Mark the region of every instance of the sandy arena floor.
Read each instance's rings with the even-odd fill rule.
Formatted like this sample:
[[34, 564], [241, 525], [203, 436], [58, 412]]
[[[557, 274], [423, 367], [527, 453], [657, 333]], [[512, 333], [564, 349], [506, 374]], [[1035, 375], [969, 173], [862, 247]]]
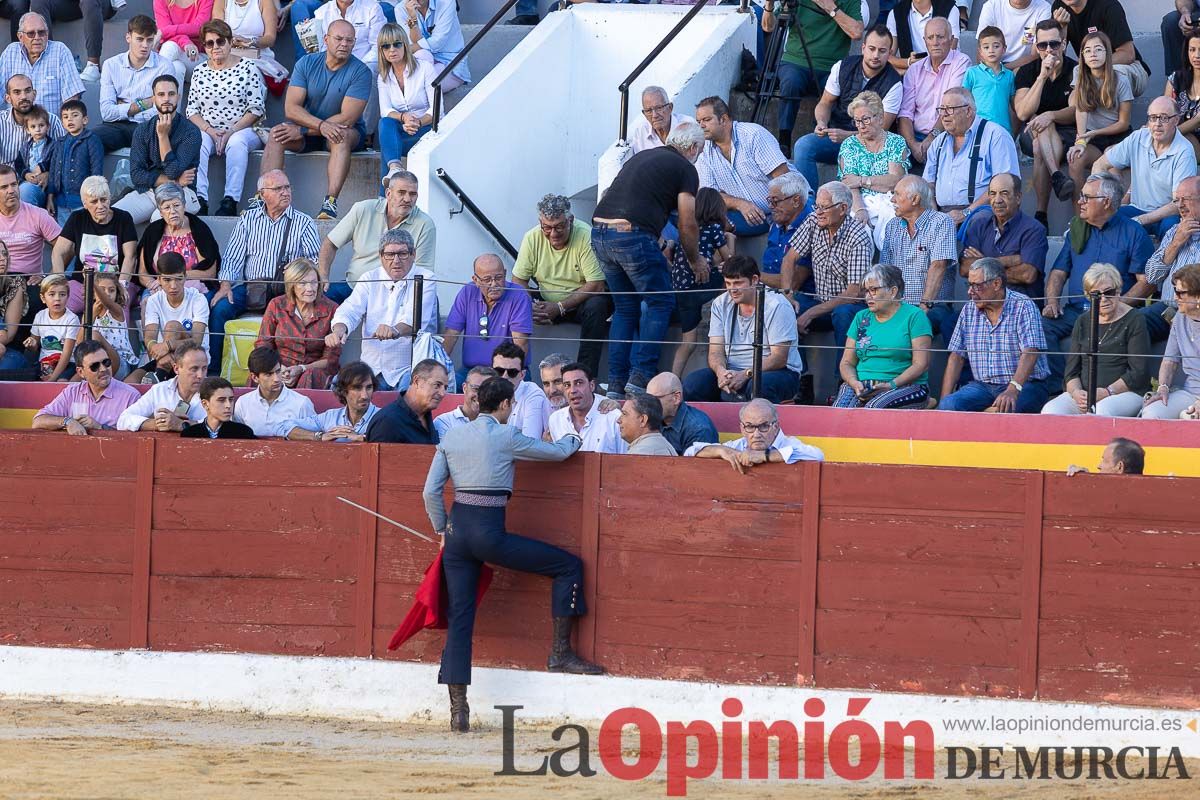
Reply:
[[[385, 798], [434, 795], [449, 798], [553, 798], [557, 800], [666, 797], [665, 773], [639, 783], [620, 782], [601, 773], [591, 778], [495, 777], [501, 763], [501, 733], [498, 727], [453, 737], [440, 726], [305, 718], [267, 717], [143, 706], [106, 706], [0, 700], [0, 798], [20, 800], [31, 798], [156, 798], [215, 798], [241, 800], [248, 798]], [[898, 784], [879, 780], [865, 782], [785, 783], [690, 782], [689, 798], [791, 798], [804, 796], [836, 798], [993, 798], [1025, 796], [1034, 788], [1027, 781], [964, 781]], [[1042, 782], [1036, 789], [1039, 798], [1200, 798], [1200, 762], [1187, 762], [1193, 780], [1118, 782]], [[548, 728], [519, 730], [516, 738], [517, 768], [529, 769], [535, 752], [553, 752]], [[593, 730], [593, 767], [599, 767]]]

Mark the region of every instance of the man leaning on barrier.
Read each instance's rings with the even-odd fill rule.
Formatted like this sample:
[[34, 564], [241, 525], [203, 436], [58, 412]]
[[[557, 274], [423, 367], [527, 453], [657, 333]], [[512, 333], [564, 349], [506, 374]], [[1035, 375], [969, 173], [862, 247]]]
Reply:
[[704, 458], [719, 458], [728, 462], [738, 473], [744, 473], [747, 468], [771, 462], [791, 464], [805, 460], [823, 461], [823, 454], [820, 449], [802, 442], [799, 438], [785, 435], [782, 431], [776, 410], [770, 401], [761, 398], [749, 401], [738, 413], [742, 437], [724, 444], [697, 442], [685, 451], [684, 456]]

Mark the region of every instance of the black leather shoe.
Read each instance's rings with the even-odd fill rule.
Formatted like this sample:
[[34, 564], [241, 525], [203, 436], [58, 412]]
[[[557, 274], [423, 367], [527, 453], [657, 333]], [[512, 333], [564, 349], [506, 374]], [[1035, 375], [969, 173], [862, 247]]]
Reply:
[[467, 702], [467, 685], [459, 684], [449, 684], [450, 710], [450, 729], [455, 732], [462, 733], [469, 732], [469, 706]]
[[233, 217], [238, 215], [237, 202], [232, 196], [225, 196], [222, 200], [216, 212], [216, 216], [222, 216]]
[[539, 17], [535, 14], [530, 15], [516, 15], [505, 24], [513, 25], [536, 26], [539, 22]]
[[208, 216], [208, 202], [206, 198], [201, 197], [197, 199], [199, 207], [197, 213], [198, 216]]
[[603, 668], [585, 660], [576, 655], [571, 648], [570, 638], [574, 617], [555, 617], [553, 621], [554, 636], [550, 655], [547, 664], [548, 671], [573, 674], [596, 675], [604, 674]]

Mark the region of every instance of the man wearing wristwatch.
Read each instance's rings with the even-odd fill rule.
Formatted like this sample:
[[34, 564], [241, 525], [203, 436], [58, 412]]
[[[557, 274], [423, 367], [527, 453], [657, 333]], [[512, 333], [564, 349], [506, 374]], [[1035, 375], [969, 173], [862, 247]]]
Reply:
[[153, 17], [139, 14], [129, 20], [125, 37], [129, 47], [127, 52], [108, 58], [101, 67], [100, 116], [103, 122], [93, 130], [109, 152], [131, 145], [134, 128], [137, 124], [154, 118], [156, 112], [153, 101], [152, 81], [163, 73], [173, 74], [182, 85], [185, 70], [181, 63], [167, 60], [153, 49], [159, 31]]
[[36, 430], [64, 430], [72, 436], [86, 436], [90, 430], [113, 429], [121, 413], [140, 398], [139, 392], [130, 385], [113, 380], [113, 365], [103, 345], [95, 340], [85, 340], [77, 345], [74, 351], [75, 361], [84, 380], [69, 384], [58, 396], [35, 415], [32, 426]]

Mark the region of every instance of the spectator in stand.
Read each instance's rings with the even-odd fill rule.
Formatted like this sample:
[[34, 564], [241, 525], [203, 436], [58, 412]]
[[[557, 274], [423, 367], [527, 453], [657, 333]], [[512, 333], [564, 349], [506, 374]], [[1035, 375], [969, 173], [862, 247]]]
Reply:
[[1111, 43], [1108, 49], [1113, 57], [1112, 61], [1118, 73], [1125, 76], [1135, 97], [1141, 96], [1146, 87], [1150, 70], [1135, 47], [1124, 9], [1120, 0], [1054, 0], [1052, 7], [1052, 17], [1066, 28], [1067, 38], [1081, 61], [1085, 61], [1088, 36], [1097, 33], [1104, 35], [1106, 44]]
[[208, 357], [202, 346], [193, 342], [187, 342], [176, 350], [174, 365], [176, 376], [170, 380], [156, 384], [120, 415], [117, 424], [118, 430], [131, 431], [181, 431], [188, 422], [199, 422], [205, 419], [205, 410], [201, 404], [198, 392], [208, 370]]
[[173, 75], [160, 75], [153, 83], [154, 100], [157, 116], [139, 124], [134, 132], [130, 156], [130, 176], [134, 190], [117, 201], [115, 207], [128, 212], [137, 224], [144, 224], [151, 219], [156, 209], [155, 188], [172, 180], [183, 187], [188, 211], [198, 214], [200, 207], [194, 188], [200, 156], [201, 136], [199, 128], [178, 112], [179, 84]]
[[1149, 339], [1144, 318], [1121, 298], [1122, 277], [1116, 268], [1108, 264], [1094, 264], [1084, 275], [1083, 288], [1090, 295], [1099, 294], [1099, 331], [1098, 344], [1092, 342], [1090, 316], [1080, 316], [1073, 327], [1065, 374], [1065, 391], [1042, 408], [1042, 414], [1075, 415], [1088, 413], [1088, 387], [1090, 383], [1090, 360], [1084, 356], [1094, 348], [1099, 352], [1097, 374], [1096, 415], [1112, 417], [1135, 417], [1142, 408], [1143, 395], [1150, 387]]
[[882, 264], [870, 268], [863, 281], [867, 307], [856, 314], [850, 326], [839, 368], [843, 383], [833, 405], [840, 408], [925, 408], [929, 397], [928, 384], [929, 349], [933, 337], [928, 319], [916, 306], [903, 302], [904, 282], [901, 270], [895, 266]]
[[268, 347], [255, 347], [247, 358], [247, 369], [255, 390], [242, 395], [235, 404], [234, 415], [235, 420], [250, 427], [257, 437], [284, 437], [291, 431], [297, 421], [316, 416], [312, 401], [306, 396], [285, 386], [284, 370], [277, 351]]
[[572, 434], [579, 435], [582, 441], [580, 451], [620, 454], [627, 452], [627, 446], [620, 434], [619, 420], [620, 412], [618, 408], [607, 412], [602, 410], [603, 398], [596, 395], [593, 376], [585, 365], [575, 362], [563, 366], [561, 372], [567, 405], [551, 413], [547, 426], [547, 431], [551, 441], [557, 441], [564, 436]]
[[[759, 268], [752, 258], [736, 255], [727, 262], [724, 275], [726, 292], [712, 302], [709, 330], [708, 366], [689, 374], [684, 381], [684, 396], [691, 401], [744, 401], [749, 396], [753, 377], [755, 313]], [[789, 302], [781, 295], [771, 292], [766, 294], [763, 334], [763, 352], [761, 381], [762, 395], [776, 402], [791, 400], [797, 393], [804, 367], [797, 343], [795, 314]]]
[[84, 90], [71, 50], [65, 44], [49, 39], [49, 26], [41, 14], [31, 12], [20, 15], [17, 33], [13, 41], [0, 54], [0, 80], [6, 84], [15, 75], [25, 75], [32, 81], [38, 101], [51, 115], [58, 116], [63, 101], [80, 98]]
[[322, 44], [319, 51], [324, 51], [328, 46], [324, 36], [334, 22], [340, 20], [350, 23], [355, 31], [354, 57], [373, 70], [378, 62], [377, 45], [380, 38], [380, 32], [388, 21], [381, 4], [378, 0], [328, 0], [316, 10], [314, 17], [317, 23], [317, 35]]
[[153, 6], [155, 19], [161, 35], [159, 51], [166, 60], [180, 64], [188, 76], [202, 60], [201, 26], [212, 19], [214, 0], [154, 0]]
[[126, 3], [115, 4], [110, 0], [82, 0], [78, 2], [59, 2], [55, 0], [7, 0], [0, 4], [0, 17], [8, 17], [10, 21], [10, 34], [12, 41], [18, 41], [21, 33], [20, 22], [25, 13], [31, 11], [39, 15], [47, 22], [71, 22], [83, 19], [84, 37], [85, 65], [79, 76], [80, 81], [95, 82], [101, 79], [100, 62], [102, 51], [104, 22], [114, 16], [118, 8]]
[[351, 54], [355, 44], [354, 26], [342, 19], [332, 23], [324, 36], [328, 50], [307, 55], [297, 61], [285, 99], [286, 121], [271, 128], [261, 160], [262, 174], [282, 169], [285, 151], [296, 152], [328, 151], [326, 196], [317, 219], [337, 219], [337, 201], [350, 169], [351, 154], [362, 147], [366, 134], [363, 114], [371, 94], [372, 84], [370, 70]]
[[[397, 4], [397, 22], [407, 27], [411, 44], [428, 51], [433, 55], [439, 74], [464, 49], [464, 39], [458, 15], [457, 4], [448, 0], [404, 0], [403, 5]], [[441, 85], [444, 92], [450, 92], [471, 80], [467, 59], [463, 59]]]
[[[8, 164], [15, 167], [29, 148], [30, 136], [27, 130], [27, 125], [32, 114], [45, 112], [44, 108], [36, 104], [37, 92], [29, 78], [22, 74], [14, 74], [5, 83], [5, 102], [9, 108], [0, 110], [0, 163]], [[49, 136], [57, 141], [67, 135], [59, 117], [55, 115], [49, 115]], [[22, 195], [26, 202], [31, 201]], [[18, 176], [23, 177], [22, 170]]]
[[81, 323], [79, 317], [67, 308], [68, 291], [66, 278], [61, 275], [48, 275], [41, 280], [39, 287], [40, 297], [45, 307], [36, 314], [30, 329], [30, 335], [24, 342], [25, 350], [32, 352], [36, 350], [40, 380], [50, 382], [67, 379], [73, 375], [71, 364], [72, 351], [79, 335]]
[[1176, 187], [1183, 179], [1195, 176], [1197, 171], [1196, 155], [1190, 143], [1178, 129], [1178, 114], [1173, 101], [1168, 97], [1158, 97], [1151, 101], [1148, 111], [1147, 126], [1139, 129], [1108, 149], [1094, 164], [1095, 172], [1109, 171], [1121, 181], [1124, 170], [1129, 170], [1131, 178], [1130, 203], [1121, 206], [1118, 213], [1140, 223], [1150, 235], [1160, 239], [1165, 232], [1179, 222], [1180, 216], [1172, 198]]
[[796, 326], [800, 336], [819, 331], [833, 331], [835, 343], [845, 342], [851, 319], [863, 307], [862, 280], [871, 265], [873, 250], [871, 233], [866, 224], [848, 215], [854, 196], [843, 182], [833, 181], [818, 189], [814, 214], [800, 227], [792, 241], [783, 266], [785, 293], [805, 282], [796, 271], [796, 261], [802, 257], [810, 258], [817, 304], [802, 310], [798, 308]]
[[185, 285], [185, 265], [181, 256], [176, 253], [165, 253], [158, 261], [157, 290], [144, 300], [142, 313], [144, 329], [143, 338], [149, 360], [130, 378], [130, 382], [139, 381], [152, 371], [159, 380], [169, 379], [178, 352], [186, 345], [196, 345], [208, 352], [209, 307], [203, 292]]
[[[1089, 268], [1096, 263], [1112, 264], [1122, 276], [1122, 290], [1127, 299], [1148, 298], [1154, 289], [1144, 274], [1145, 264], [1153, 253], [1153, 244], [1141, 226], [1116, 212], [1124, 190], [1121, 183], [1108, 172], [1089, 176], [1080, 195], [1078, 216], [1072, 219], [1065, 242], [1058, 255], [1046, 282], [1046, 301], [1043, 309], [1045, 336], [1053, 351], [1057, 351], [1060, 340], [1070, 335], [1076, 320], [1085, 309], [1083, 278]], [[1060, 391], [1064, 363], [1062, 355], [1050, 355], [1050, 391]]]
[[968, 69], [962, 86], [970, 95], [980, 117], [1002, 127], [1011, 135], [1013, 130], [1012, 103], [1015, 92], [1013, 71], [1003, 63], [1006, 42], [1003, 31], [994, 26], [981, 28], [977, 36], [979, 63]]
[[286, 439], [295, 440], [350, 442], [365, 442], [367, 429], [380, 409], [372, 403], [372, 399], [377, 387], [375, 375], [371, 367], [359, 360], [341, 367], [332, 390], [340, 405], [309, 418], [295, 421], [295, 426], [288, 433]]
[[626, 391], [643, 391], [647, 380], [656, 373], [662, 341], [665, 337], [674, 301], [671, 291], [670, 266], [657, 241], [672, 212], [678, 212], [680, 243], [694, 271], [702, 273], [708, 268], [698, 252], [698, 231], [695, 214], [695, 196], [699, 188], [699, 178], [694, 164], [705, 142], [701, 127], [684, 122], [670, 133], [667, 147], [638, 152], [626, 162], [594, 210], [591, 242], [615, 305], [610, 332], [608, 375], [610, 398], [623, 401]]
[[634, 154], [643, 150], [666, 146], [667, 139], [671, 131], [683, 122], [695, 123], [694, 119], [686, 115], [674, 113], [674, 106], [665, 89], [659, 86], [648, 86], [641, 93], [642, 118], [638, 120], [629, 136], [629, 143]]
[[[280, 95], [289, 73], [276, 59], [273, 50], [280, 25], [278, 7], [275, 0], [215, 0], [212, 13], [212, 20], [224, 20], [229, 26], [233, 35], [233, 47], [243, 52], [238, 53], [250, 61], [257, 67], [274, 94]], [[298, 56], [304, 51], [297, 49], [294, 54]]]
[[[1157, 390], [1147, 397], [1140, 417], [1154, 419], [1179, 419], [1181, 414], [1190, 407], [1194, 409], [1200, 398], [1200, 265], [1192, 264], [1177, 270], [1171, 277], [1179, 312], [1173, 318], [1165, 353], [1159, 368]], [[1181, 366], [1184, 378], [1182, 388], [1172, 388]]]
[[734, 233], [740, 236], [756, 236], [768, 233], [768, 181], [790, 171], [791, 166], [776, 142], [765, 128], [754, 123], [734, 121], [725, 102], [716, 96], [706, 98], [696, 105], [696, 119], [704, 134], [707, 143], [695, 163], [701, 186], [718, 189], [725, 201]]
[[88, 115], [86, 106], [79, 100], [70, 100], [63, 104], [63, 124], [67, 135], [54, 141], [51, 153], [46, 190], [49, 201], [48, 207], [54, 207], [57, 221], [63, 225], [72, 213], [83, 208], [82, 185], [89, 176], [99, 176], [103, 171], [104, 147], [99, 137], [87, 129]]
[[[790, 243], [796, 232], [812, 212], [811, 188], [800, 172], [789, 172], [768, 182], [767, 202], [771, 215], [771, 226], [768, 233], [766, 249], [762, 257], [762, 281], [772, 288], [782, 289], [781, 265], [790, 247]], [[801, 266], [808, 266], [801, 261]], [[812, 291], [810, 286], [806, 291]]]
[[1071, 105], [1075, 110], [1077, 137], [1075, 143], [1066, 153], [1071, 179], [1077, 187], [1082, 186], [1093, 165], [1108, 148], [1120, 142], [1129, 133], [1133, 96], [1127, 76], [1113, 69], [1111, 47], [1103, 33], [1091, 33], [1084, 37], [1081, 63], [1076, 69]]
[[[362, 324], [363, 338], [361, 359], [375, 370], [380, 390], [388, 391], [402, 388], [402, 381], [407, 378], [412, 357], [411, 335], [416, 324], [422, 332], [436, 333], [438, 328], [437, 284], [434, 274], [427, 269], [413, 266], [416, 251], [412, 236], [406, 230], [394, 229], [383, 233], [379, 238], [378, 254], [381, 266], [363, 275], [350, 296], [335, 312], [331, 333], [325, 338], [329, 347], [341, 346], [347, 341], [348, 331]], [[422, 313], [419, 321], [414, 322], [415, 276], [423, 277]]]
[[896, 215], [887, 225], [879, 263], [898, 265], [902, 270], [905, 288], [904, 301], [920, 307], [928, 315], [934, 335], [940, 334], [945, 341], [953, 330], [959, 312], [951, 303], [954, 297], [955, 266], [958, 259], [953, 221], [947, 214], [933, 209], [933, 191], [928, 182], [916, 176], [906, 176], [897, 183], [892, 197]]
[[487, 378], [497, 377], [496, 371], [490, 367], [478, 366], [468, 371], [466, 378], [461, 385], [463, 401], [459, 407], [449, 412], [443, 413], [434, 418], [434, 425], [440, 441], [449, 430], [472, 421], [479, 416], [478, 392], [480, 387]]
[[1187, 265], [1200, 262], [1200, 177], [1189, 177], [1180, 182], [1174, 193], [1173, 199], [1181, 216], [1180, 222], [1163, 234], [1158, 248], [1145, 264], [1145, 277], [1147, 282], [1161, 290], [1161, 299], [1140, 310], [1144, 318], [1151, 342], [1156, 343], [1167, 339], [1171, 329], [1167, 309], [1171, 308], [1171, 314], [1175, 313], [1175, 298], [1172, 278], [1175, 272]]
[[846, 155], [845, 143], [855, 137], [859, 129], [856, 120], [867, 114], [856, 115], [855, 106], [868, 91], [875, 99], [878, 131], [882, 132], [891, 128], [900, 109], [903, 97], [902, 77], [888, 62], [893, 44], [893, 35], [886, 28], [877, 25], [866, 32], [862, 47], [862, 55], [846, 57], [834, 64], [814, 112], [815, 130], [798, 139], [794, 151], [793, 163], [812, 187], [820, 185], [817, 163], [836, 164]]
[[[1144, 449], [1137, 442], [1121, 437], [1116, 437], [1108, 444], [1102, 454], [1097, 470], [1101, 474], [1122, 474], [1139, 475], [1143, 474], [1145, 457]], [[1090, 472], [1085, 468], [1072, 465], [1067, 470], [1068, 477], [1077, 474]]]
[[172, 74], [181, 86], [186, 75], [183, 65], [168, 60], [153, 49], [158, 36], [158, 27], [151, 17], [139, 14], [129, 20], [125, 37], [129, 46], [126, 52], [106, 60], [101, 71], [100, 114], [103, 121], [95, 130], [107, 152], [131, 146], [134, 131], [137, 125], [155, 119], [156, 114], [153, 83], [161, 75]]
[[628, 445], [627, 453], [633, 455], [660, 456], [677, 457], [676, 450], [662, 434], [663, 412], [660, 400], [647, 393], [629, 397], [623, 405], [618, 423], [622, 438]]
[[[114, 374], [118, 380], [125, 380], [138, 365], [138, 356], [135, 352], [129, 336], [130, 328], [127, 295], [124, 282], [120, 281], [118, 272], [106, 272], [95, 275], [93, 286], [93, 316], [94, 324], [91, 338], [103, 346], [110, 358]], [[80, 364], [77, 356], [76, 363]]]
[[282, 367], [282, 377], [285, 387], [304, 389], [326, 389], [339, 370], [340, 346], [330, 347], [326, 342], [337, 305], [320, 293], [320, 280], [316, 264], [308, 259], [301, 258], [288, 263], [284, 273], [285, 294], [272, 299], [267, 305], [255, 347], [277, 351]]
[[[337, 303], [344, 302], [363, 275], [378, 267], [378, 242], [384, 231], [399, 229], [408, 232], [414, 241], [416, 250], [415, 265], [431, 272], [435, 266], [436, 228], [431, 218], [417, 207], [418, 179], [412, 172], [394, 169], [384, 180], [386, 191], [384, 198], [362, 200], [352, 206], [348, 214], [342, 217], [322, 240], [319, 261], [322, 283], [328, 286], [327, 295]], [[329, 283], [329, 274], [338, 249], [350, 242], [353, 254], [346, 272], [346, 282]]]
[[[552, 325], [562, 322], [577, 323], [581, 326], [577, 360], [587, 365], [594, 374], [598, 373], [603, 340], [608, 338], [608, 317], [611, 312], [611, 303], [605, 294], [604, 276], [591, 245], [591, 227], [572, 215], [570, 200], [562, 195], [547, 194], [537, 204], [538, 226], [529, 230], [523, 237], [513, 270], [513, 282], [525, 288], [531, 297], [533, 322], [537, 325]], [[531, 280], [536, 281], [536, 289], [529, 286]]]
[[662, 408], [662, 433], [678, 455], [682, 455], [693, 444], [698, 441], [718, 441], [719, 437], [715, 426], [709, 416], [695, 407], [687, 404], [683, 398], [683, 387], [677, 375], [672, 372], [663, 372], [655, 376], [647, 385], [647, 394], [658, 399]]
[[902, 137], [887, 130], [887, 114], [878, 95], [869, 91], [861, 94], [850, 103], [848, 108], [858, 133], [843, 140], [838, 157], [838, 179], [851, 190], [853, 197], [851, 216], [871, 229], [876, 246], [881, 246], [888, 221], [894, 217], [892, 194], [896, 184], [908, 171], [911, 165], [908, 148]]
[[952, 48], [956, 48], [962, 25], [955, 3], [949, 0], [912, 0], [912, 2], [900, 2], [888, 13], [880, 15], [886, 19], [886, 27], [895, 39], [896, 44], [890, 56], [890, 64], [902, 75], [914, 64], [929, 53], [924, 41], [928, 24], [935, 17], [947, 21]]
[[1168, 80], [1164, 94], [1175, 101], [1178, 118], [1179, 130], [1187, 138], [1200, 160], [1200, 28], [1189, 30], [1184, 46], [1186, 57], [1183, 65], [1173, 72], [1168, 72]]
[[431, 129], [435, 93], [433, 82], [438, 72], [431, 54], [410, 44], [402, 27], [393, 23], [386, 24], [378, 37], [378, 54], [376, 58], [379, 72], [376, 82], [380, 105], [379, 144], [381, 155], [381, 167], [385, 175], [400, 166], [413, 146]]
[[1006, 67], [1014, 72], [1027, 64], [1038, 62], [1039, 55], [1034, 47], [1037, 25], [1041, 22], [1051, 19], [1051, 6], [1046, 0], [986, 0], [975, 28], [980, 31], [993, 26], [1002, 32], [1005, 44], [1002, 61]]
[[553, 353], [542, 360], [539, 364], [539, 374], [543, 390], [546, 395], [552, 412], [565, 407], [567, 403], [562, 376], [562, 369], [567, 364], [572, 363], [572, 359], [562, 353]]
[[[1045, 404], [1049, 394], [1045, 379], [1050, 375], [1045, 356], [1046, 342], [1036, 307], [1028, 298], [1007, 288], [1005, 267], [997, 260], [984, 258], [976, 261], [968, 275], [968, 295], [972, 301], [962, 311], [948, 346], [950, 353], [943, 379], [940, 409], [951, 411], [982, 411], [990, 409], [1002, 413], [1038, 413]], [[965, 363], [969, 364], [974, 380], [955, 391]]]
[[446, 394], [449, 376], [444, 366], [435, 360], [425, 358], [412, 367], [411, 384], [389, 405], [380, 411], [367, 429], [367, 442], [379, 443], [438, 444], [439, 438], [430, 413], [439, 407]]
[[18, 178], [14, 169], [9, 164], [0, 164], [0, 241], [5, 244], [9, 258], [8, 272], [27, 276], [29, 307], [26, 319], [35, 312], [43, 308], [37, 286], [42, 279], [43, 263], [43, 252], [45, 245], [53, 245], [61, 231], [60, 227], [44, 209], [22, 202], [19, 195]]
[[260, 289], [250, 293], [247, 283], [274, 279], [278, 269], [298, 258], [316, 259], [319, 247], [319, 238], [313, 219], [292, 206], [292, 189], [287, 175], [281, 170], [270, 170], [258, 179], [259, 194], [263, 199], [263, 204], [245, 211], [238, 219], [231, 234], [219, 271], [220, 285], [217, 291], [209, 293], [209, 302], [212, 308], [212, 350], [215, 368], [222, 364], [224, 325], [247, 310], [263, 312], [268, 301]]
[[108, 182], [98, 174], [85, 178], [80, 190], [85, 207], [70, 214], [53, 245], [50, 260], [52, 273], [67, 274], [71, 280], [69, 308], [76, 314], [82, 314], [85, 302], [82, 270], [89, 267], [99, 273], [109, 272], [118, 273], [123, 282], [131, 281], [136, 268], [136, 256], [137, 238], [135, 225], [129, 214], [111, 206]]
[[32, 204], [47, 208], [53, 215], [55, 211], [53, 204], [47, 205], [47, 191], [51, 157], [57, 140], [49, 138], [50, 116], [43, 107], [35, 105], [26, 116], [25, 129], [27, 140], [21, 153], [13, 164], [21, 178], [20, 191], [23, 200]]
[[1175, 10], [1164, 16], [1160, 28], [1164, 51], [1165, 74], [1170, 76], [1178, 70], [1185, 67], [1185, 62], [1190, 60], [1190, 47], [1187, 43], [1191, 34], [1200, 32], [1200, 14], [1197, 10], [1196, 0], [1175, 0]]
[[9, 274], [9, 255], [7, 246], [0, 239], [0, 371], [20, 370], [28, 367], [29, 363], [22, 348], [22, 343], [17, 339], [21, 322], [29, 305], [26, 289], [28, 280], [22, 275]]
[[157, 186], [154, 193], [159, 219], [149, 223], [137, 244], [137, 278], [143, 289], [155, 291], [159, 260], [165, 253], [176, 253], [184, 260], [188, 287], [203, 293], [215, 288], [221, 260], [218, 244], [210, 228], [200, 217], [185, 210], [186, 194], [180, 186], [172, 181]]
[[[848, 55], [851, 43], [862, 38], [864, 30], [860, 0], [814, 0], [796, 6], [792, 11], [792, 23], [779, 66], [779, 92], [784, 99], [780, 101], [778, 115], [779, 144], [784, 150], [791, 151], [793, 127], [799, 110], [799, 97], [819, 95], [835, 64]], [[777, 25], [775, 3], [764, 3], [761, 24], [762, 31], [772, 33]]]
[[718, 191], [708, 187], [699, 189], [695, 204], [699, 237], [699, 250], [708, 267], [707, 274], [703, 276], [695, 274], [682, 248], [674, 248], [672, 255], [672, 285], [676, 292], [676, 311], [680, 326], [680, 340], [672, 359], [672, 372], [682, 375], [692, 354], [698, 336], [703, 306], [720, 295], [724, 287], [721, 265], [733, 255], [735, 242], [725, 203]]
[[898, 116], [896, 130], [904, 139], [914, 160], [923, 163], [927, 161], [927, 151], [934, 138], [942, 129], [942, 117], [939, 108], [947, 89], [962, 85], [966, 72], [971, 65], [971, 59], [954, 48], [955, 39], [951, 24], [942, 17], [934, 17], [925, 26], [924, 39], [928, 55], [914, 62], [905, 73], [903, 81], [903, 99]]
[[970, 91], [960, 87], [945, 91], [939, 111], [943, 132], [934, 138], [928, 149], [923, 178], [933, 186], [937, 207], [948, 215], [957, 227], [986, 204], [989, 183], [993, 175], [1004, 173], [1020, 175], [1020, 162], [1014, 142], [1008, 129], [977, 115], [975, 102]]
[[250, 427], [234, 420], [235, 401], [233, 387], [226, 379], [219, 377], [209, 377], [202, 381], [198, 395], [205, 413], [203, 422], [185, 427], [181, 432], [182, 438], [236, 439], [249, 440], [258, 438]]
[[724, 444], [696, 442], [685, 451], [684, 455], [705, 458], [719, 458], [727, 461], [738, 473], [744, 473], [747, 468], [772, 462], [790, 464], [802, 461], [823, 461], [823, 452], [817, 448], [804, 443], [798, 438], [783, 434], [774, 405], [766, 399], [758, 398], [747, 402], [738, 413], [742, 437]]
[[1015, 76], [1014, 110], [1018, 119], [1026, 124], [1018, 140], [1023, 151], [1034, 158], [1033, 181], [1037, 197], [1036, 220], [1047, 226], [1047, 214], [1051, 188], [1059, 200], [1065, 201], [1072, 198], [1076, 189], [1074, 181], [1063, 171], [1065, 153], [1075, 143], [1075, 111], [1070, 102], [1077, 63], [1066, 54], [1062, 30], [1054, 19], [1037, 23], [1035, 49], [1040, 60], [1022, 66]]
[[503, 342], [494, 349], [492, 356], [492, 367], [496, 374], [513, 384], [515, 390], [509, 424], [519, 427], [524, 434], [536, 440], [541, 439], [546, 427], [551, 411], [548, 399], [543, 391], [537, 384], [525, 380], [525, 351], [512, 342]]
[[250, 61], [232, 53], [233, 33], [224, 21], [217, 19], [204, 23], [200, 32], [207, 59], [192, 75], [186, 110], [189, 120], [200, 129], [201, 140], [196, 185], [202, 215], [208, 215], [209, 161], [213, 155], [225, 158], [224, 197], [215, 212], [216, 216], [236, 216], [238, 203], [242, 196], [249, 153], [262, 144], [253, 127], [265, 114], [265, 88], [259, 69]]
[[461, 355], [458, 364], [458, 379], [464, 378], [469, 367], [492, 364], [492, 353], [498, 342], [512, 341], [525, 353], [528, 348], [528, 339], [533, 329], [532, 304], [527, 293], [518, 285], [507, 280], [505, 265], [498, 255], [489, 253], [478, 257], [473, 261], [471, 284], [460, 289], [445, 322], [443, 345], [447, 355], [452, 355], [455, 344], [462, 340]]
[[988, 186], [987, 204], [966, 223], [962, 240], [963, 248], [959, 264], [959, 274], [965, 278], [975, 261], [984, 257], [997, 259], [1005, 266], [1007, 286], [1031, 298], [1040, 309], [1043, 304], [1045, 263], [1048, 251], [1046, 229], [1042, 224], [1021, 211], [1021, 182], [1018, 174], [1000, 173], [993, 176]]
[[141, 396], [135, 388], [114, 379], [113, 362], [103, 346], [98, 341], [82, 341], [75, 350], [75, 357], [83, 380], [69, 384], [56, 398], [40, 410], [33, 419], [32, 428], [36, 430], [65, 430], [70, 436], [86, 436], [90, 430], [114, 429], [121, 414]]

